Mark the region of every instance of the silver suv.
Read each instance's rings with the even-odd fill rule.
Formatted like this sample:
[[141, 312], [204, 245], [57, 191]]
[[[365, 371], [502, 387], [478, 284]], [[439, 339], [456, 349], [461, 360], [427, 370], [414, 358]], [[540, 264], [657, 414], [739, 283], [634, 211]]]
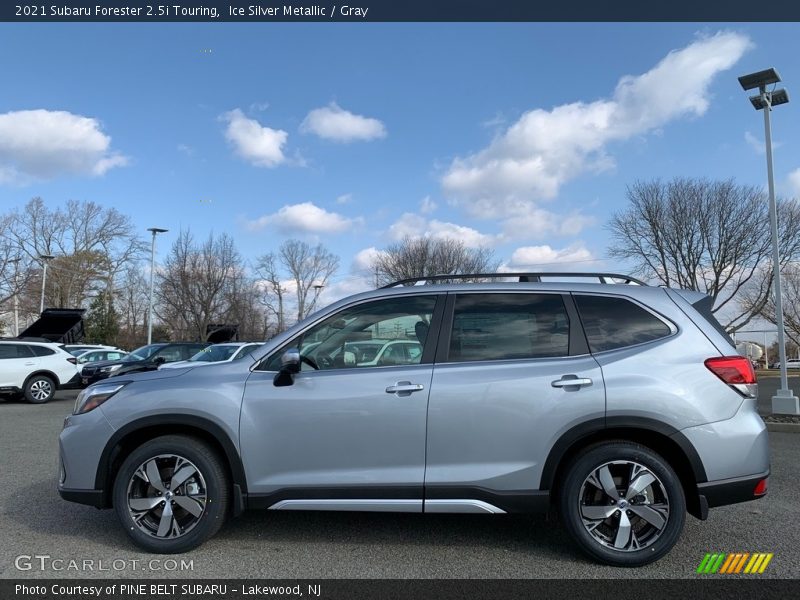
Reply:
[[[589, 281], [541, 281], [545, 274], [526, 274], [511, 283], [494, 280], [511, 275], [470, 275], [490, 283], [458, 283], [456, 275], [408, 281], [344, 299], [307, 318], [241, 360], [198, 368], [130, 374], [93, 385], [82, 392], [60, 435], [60, 495], [68, 500], [115, 509], [124, 529], [138, 546], [157, 553], [185, 552], [218, 532], [225, 519], [246, 509], [422, 512], [435, 513], [526, 513], [558, 509], [567, 530], [582, 549], [601, 563], [637, 567], [664, 556], [678, 540], [687, 513], [705, 520], [711, 507], [755, 499], [766, 494], [769, 465], [767, 432], [756, 411], [757, 386], [754, 371], [710, 313], [711, 299], [696, 292], [647, 286], [624, 275], [593, 274], [603, 285]], [[423, 350], [389, 366], [346, 361], [345, 345], [369, 339], [418, 341]]]

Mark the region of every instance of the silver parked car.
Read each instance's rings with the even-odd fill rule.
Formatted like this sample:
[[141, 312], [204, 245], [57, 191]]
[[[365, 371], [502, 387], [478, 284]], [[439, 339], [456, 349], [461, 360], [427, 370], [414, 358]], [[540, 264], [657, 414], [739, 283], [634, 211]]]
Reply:
[[[483, 276], [487, 283], [457, 283], [458, 276], [428, 277], [424, 286], [410, 281], [340, 300], [264, 344], [248, 358], [206, 367], [130, 374], [93, 385], [82, 392], [60, 435], [60, 494], [68, 500], [115, 509], [124, 530], [141, 548], [158, 553], [184, 552], [198, 546], [243, 509], [430, 512], [435, 513], [529, 513], [557, 508], [566, 528], [579, 547], [600, 562], [623, 566], [640, 566], [664, 556], [679, 539], [687, 513], [704, 520], [712, 507], [755, 499], [766, 494], [769, 463], [767, 432], [755, 409], [757, 387], [754, 371], [710, 313], [711, 299], [695, 292], [647, 286], [623, 275], [595, 274], [592, 281], [542, 281], [546, 274], [527, 274], [515, 282], [495, 281], [510, 274]], [[346, 345], [390, 336], [419, 343], [422, 355], [381, 365], [347, 360]]]

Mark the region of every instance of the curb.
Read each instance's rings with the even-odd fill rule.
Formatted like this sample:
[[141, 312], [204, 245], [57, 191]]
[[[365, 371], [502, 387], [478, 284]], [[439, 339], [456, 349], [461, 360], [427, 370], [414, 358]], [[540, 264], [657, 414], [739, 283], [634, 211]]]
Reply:
[[768, 432], [793, 433], [800, 433], [800, 423], [792, 423], [770, 422], [765, 422]]

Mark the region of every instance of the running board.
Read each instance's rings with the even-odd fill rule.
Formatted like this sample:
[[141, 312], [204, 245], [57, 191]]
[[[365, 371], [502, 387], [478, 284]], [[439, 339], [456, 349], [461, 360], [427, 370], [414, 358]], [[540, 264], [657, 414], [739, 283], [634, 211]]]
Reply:
[[[390, 512], [396, 512], [419, 513], [423, 512], [423, 500], [383, 499], [304, 499], [302, 500], [282, 500], [270, 506], [269, 510], [339, 511]], [[434, 499], [424, 501], [424, 513], [444, 513], [505, 514], [506, 511], [486, 502], [472, 499], [454, 499], [450, 500]]]

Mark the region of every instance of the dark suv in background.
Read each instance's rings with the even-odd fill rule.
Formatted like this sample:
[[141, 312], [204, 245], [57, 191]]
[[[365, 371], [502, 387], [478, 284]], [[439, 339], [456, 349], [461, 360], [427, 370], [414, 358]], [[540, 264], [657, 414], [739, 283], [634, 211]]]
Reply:
[[176, 342], [172, 343], [159, 343], [142, 346], [121, 359], [113, 361], [103, 361], [84, 366], [81, 376], [81, 384], [85, 386], [107, 378], [113, 376], [130, 373], [155, 370], [162, 364], [186, 360], [211, 344], [206, 342]]

